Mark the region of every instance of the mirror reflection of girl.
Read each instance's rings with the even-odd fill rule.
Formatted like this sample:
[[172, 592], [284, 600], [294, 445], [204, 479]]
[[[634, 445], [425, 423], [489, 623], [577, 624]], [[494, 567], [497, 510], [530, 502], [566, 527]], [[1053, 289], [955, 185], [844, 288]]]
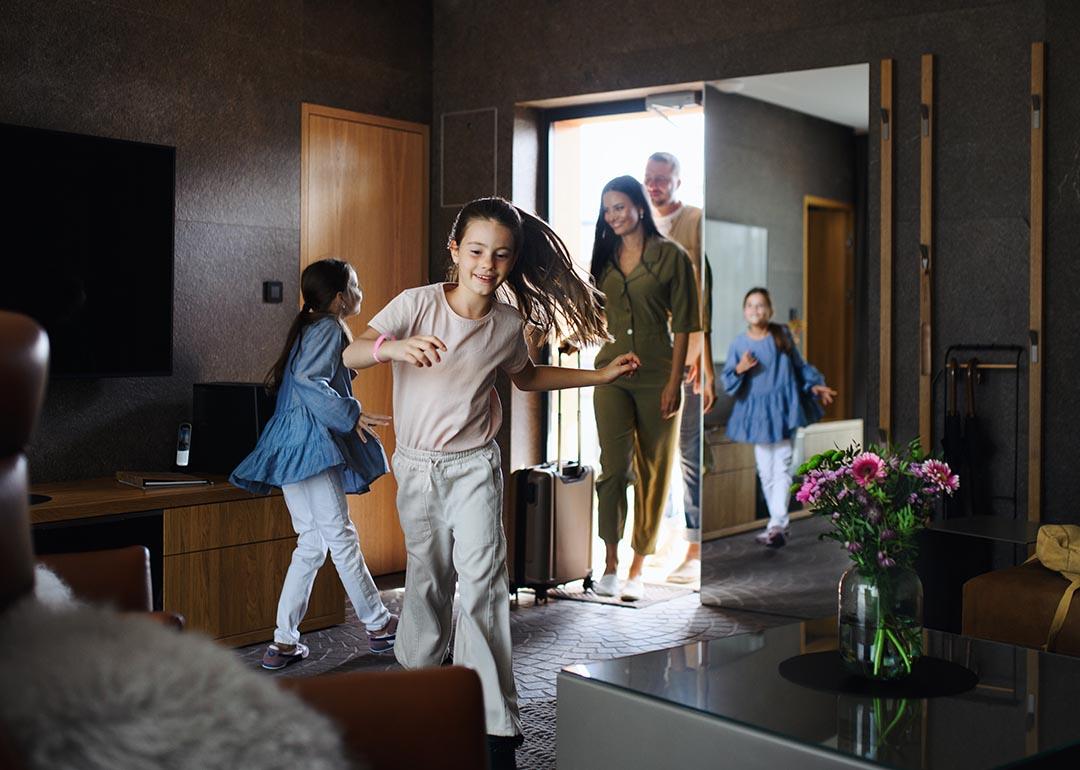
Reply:
[[791, 479], [792, 438], [797, 429], [810, 424], [815, 416], [807, 414], [800, 400], [800, 386], [827, 407], [837, 392], [826, 385], [822, 373], [802, 359], [788, 328], [770, 321], [774, 312], [767, 289], [754, 287], [744, 296], [743, 313], [749, 328], [731, 343], [722, 375], [724, 390], [736, 400], [726, 428], [727, 436], [733, 441], [753, 444], [757, 469], [769, 513], [769, 527], [755, 539], [768, 547], [782, 547], [789, 532], [788, 502]]
[[[606, 546], [605, 573], [595, 585], [595, 593], [635, 601], [644, 597], [642, 573], [645, 556], [654, 552], [667, 497], [672, 468], [677, 457], [684, 369], [690, 333], [701, 330], [696, 283], [691, 259], [680, 245], [659, 235], [641, 183], [629, 175], [612, 179], [603, 189], [590, 270], [597, 286], [605, 296], [605, 310], [612, 339], [596, 355], [596, 366], [603, 366], [621, 354], [632, 352], [639, 355], [643, 365], [632, 380], [622, 380], [594, 389], [594, 407], [599, 439], [601, 473], [597, 482], [599, 533]], [[626, 583], [619, 589], [617, 550], [627, 515], [627, 486], [632, 482], [636, 486], [632, 546], [634, 553]]]
[[545, 222], [499, 197], [473, 200], [458, 213], [448, 243], [452, 263], [448, 282], [405, 290], [370, 320], [368, 329], [343, 352], [345, 365], [360, 369], [390, 362], [393, 368], [393, 397], [397, 446], [391, 463], [398, 483], [397, 507], [408, 553], [403, 604], [395, 654], [405, 668], [441, 665], [448, 650], [456, 582], [459, 610], [454, 639], [453, 663], [477, 670], [482, 684], [492, 768], [513, 767], [513, 752], [522, 737], [512, 668], [506, 545], [502, 522], [502, 457], [494, 439], [501, 424], [501, 406], [494, 386], [500, 369], [524, 392], [600, 385], [633, 373], [640, 363], [633, 353], [614, 357], [598, 371], [533, 365], [524, 334], [527, 325], [544, 335], [550, 330], [576, 345], [594, 344], [608, 338], [597, 292], [578, 273], [564, 244]]

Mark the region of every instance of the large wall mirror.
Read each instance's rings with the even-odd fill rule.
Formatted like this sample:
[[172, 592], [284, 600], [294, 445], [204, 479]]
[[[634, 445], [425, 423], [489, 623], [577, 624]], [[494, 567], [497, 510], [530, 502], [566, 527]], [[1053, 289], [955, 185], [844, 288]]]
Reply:
[[[778, 465], [787, 461], [782, 447], [750, 444], [744, 431], [740, 442], [731, 440], [740, 422], [769, 420], [767, 407], [760, 406], [769, 389], [759, 387], [772, 372], [763, 354], [756, 367], [744, 372], [734, 396], [724, 392], [723, 372], [731, 345], [748, 330], [743, 298], [752, 287], [768, 288], [773, 321], [838, 394], [820, 422], [790, 434], [790, 470], [819, 450], [863, 441], [867, 360], [866, 285], [867, 132], [869, 115], [869, 65], [859, 65], [730, 79], [705, 84], [703, 98], [705, 187], [703, 247], [712, 269], [711, 308], [712, 351], [719, 395], [716, 407], [703, 416], [702, 553], [702, 603], [804, 617], [825, 616], [835, 611], [836, 583], [849, 561], [835, 542], [817, 538], [826, 522], [814, 518], [776, 489], [791, 482], [779, 478]], [[770, 524], [783, 526], [783, 537], [768, 539]], [[767, 467], [760, 482], [758, 464]]]

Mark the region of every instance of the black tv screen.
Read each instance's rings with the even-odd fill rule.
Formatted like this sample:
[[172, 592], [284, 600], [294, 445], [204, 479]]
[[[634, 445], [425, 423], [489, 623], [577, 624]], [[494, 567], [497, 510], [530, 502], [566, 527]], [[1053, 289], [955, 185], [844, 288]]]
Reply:
[[10, 125], [0, 124], [0, 298], [0, 308], [22, 312], [36, 319], [50, 334], [50, 376], [61, 378], [169, 375], [172, 369], [175, 148]]

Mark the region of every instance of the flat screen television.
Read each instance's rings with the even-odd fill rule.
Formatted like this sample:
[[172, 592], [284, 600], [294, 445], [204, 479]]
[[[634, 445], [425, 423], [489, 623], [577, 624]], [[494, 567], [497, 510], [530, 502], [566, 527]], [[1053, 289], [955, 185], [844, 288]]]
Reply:
[[175, 188], [175, 148], [11, 125], [0, 124], [0, 309], [19, 311], [34, 318], [47, 330], [50, 340], [50, 376], [57, 378], [121, 377], [167, 375], [172, 373], [172, 338]]

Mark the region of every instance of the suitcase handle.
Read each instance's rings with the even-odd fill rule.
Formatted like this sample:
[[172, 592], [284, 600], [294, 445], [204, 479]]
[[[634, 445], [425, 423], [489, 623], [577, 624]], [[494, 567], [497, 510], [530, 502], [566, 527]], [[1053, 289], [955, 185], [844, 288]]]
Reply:
[[[581, 388], [575, 388], [577, 397], [576, 412], [577, 461], [567, 461], [565, 467], [565, 474], [573, 478], [579, 478], [583, 472], [581, 461], [582, 457], [581, 395]], [[564, 466], [561, 458], [562, 436], [562, 421], [561, 402], [563, 389], [558, 389], [556, 393], [557, 429], [557, 440], [555, 468], [557, 472], [564, 472]], [[557, 365], [562, 367], [563, 350], [561, 344], [557, 349]], [[581, 369], [581, 351], [577, 348], [576, 355], [577, 368]]]

